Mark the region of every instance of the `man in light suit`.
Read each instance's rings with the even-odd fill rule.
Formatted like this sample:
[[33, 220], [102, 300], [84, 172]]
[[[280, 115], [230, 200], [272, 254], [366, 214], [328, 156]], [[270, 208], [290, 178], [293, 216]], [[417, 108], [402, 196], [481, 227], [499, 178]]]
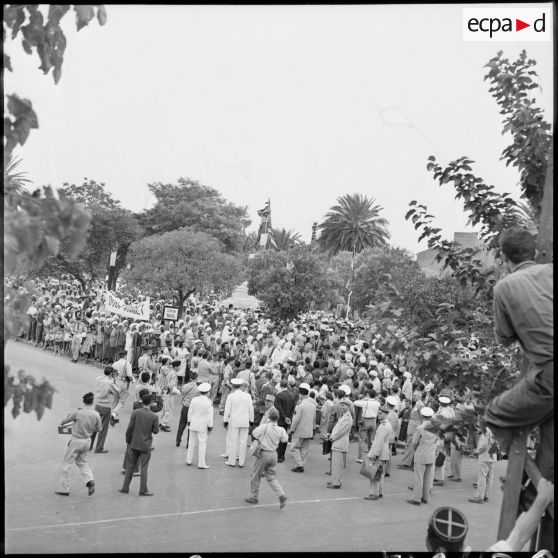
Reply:
[[383, 485], [391, 453], [390, 444], [390, 440], [393, 433], [393, 428], [389, 418], [390, 407], [386, 406], [379, 407], [377, 416], [378, 424], [372, 444], [366, 458], [371, 460], [372, 462], [379, 461], [382, 468], [379, 481], [376, 481], [374, 477], [370, 480], [370, 486], [369, 495], [364, 498], [368, 500], [376, 500], [383, 497]]
[[228, 426], [227, 439], [227, 445], [226, 454], [228, 458], [226, 462], [228, 466], [235, 467], [237, 456], [239, 463], [239, 467], [243, 467], [245, 461], [249, 427], [254, 422], [254, 411], [252, 399], [250, 395], [244, 391], [244, 387], [248, 385], [241, 379], [235, 377], [231, 382], [233, 389], [232, 393], [227, 398], [224, 414], [224, 424], [227, 429]]
[[346, 465], [346, 457], [349, 447], [349, 436], [353, 424], [353, 420], [350, 411], [349, 403], [345, 400], [341, 400], [339, 404], [340, 406], [341, 415], [335, 424], [329, 437], [332, 442], [331, 462], [332, 460], [331, 471], [332, 481], [327, 483], [327, 488], [338, 489], [341, 487], [342, 476], [343, 470]]
[[295, 462], [295, 466], [291, 471], [300, 473], [304, 472], [304, 466], [307, 460], [310, 444], [314, 434], [316, 414], [316, 405], [310, 401], [308, 395], [311, 387], [306, 383], [301, 383], [298, 389], [299, 395], [299, 402], [296, 406], [290, 430], [292, 434], [292, 441], [291, 450]]
[[429, 407], [423, 407], [420, 412], [421, 416], [423, 422], [417, 428], [413, 436], [413, 445], [415, 449], [414, 456], [414, 461], [415, 481], [413, 486], [408, 487], [413, 490], [413, 498], [406, 501], [411, 504], [418, 505], [422, 503], [428, 503], [430, 493], [432, 485], [434, 464], [436, 456], [436, 443], [437, 435], [427, 429], [432, 425], [428, 419], [434, 415], [434, 411]]
[[188, 427], [191, 435], [189, 439], [186, 461], [186, 465], [191, 465], [195, 449], [199, 443], [198, 458], [198, 469], [210, 469], [205, 460], [208, 434], [213, 430], [213, 406], [212, 402], [207, 395], [212, 387], [210, 383], [204, 382], [198, 386], [199, 395], [193, 398], [190, 404], [188, 415]]

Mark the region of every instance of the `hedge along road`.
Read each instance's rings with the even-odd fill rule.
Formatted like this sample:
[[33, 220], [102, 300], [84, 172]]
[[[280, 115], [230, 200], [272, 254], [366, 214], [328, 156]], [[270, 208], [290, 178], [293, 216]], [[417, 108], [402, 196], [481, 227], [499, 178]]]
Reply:
[[[5, 359], [13, 371], [23, 369], [40, 380], [44, 375], [57, 389], [52, 409], [38, 422], [35, 415], [22, 413], [14, 420], [11, 414], [12, 402], [5, 409], [5, 549], [7, 553], [160, 552], [370, 551], [377, 550], [423, 551], [427, 521], [435, 507], [450, 504], [466, 513], [470, 526], [467, 542], [475, 550], [483, 550], [495, 541], [502, 494], [497, 480], [489, 504], [475, 505], [466, 500], [474, 494], [471, 484], [476, 478], [476, 460], [464, 458], [464, 480], [434, 490], [430, 504], [417, 507], [406, 503], [413, 474], [394, 468], [386, 481], [383, 501], [365, 501], [369, 482], [358, 474], [357, 443], [351, 443], [342, 489], [326, 490], [328, 460], [321, 453], [321, 443], [316, 435], [304, 475], [291, 473], [292, 462], [288, 451], [286, 462], [277, 466], [278, 478], [288, 497], [287, 506], [281, 511], [274, 495], [263, 478], [257, 507], [246, 503], [253, 457], [248, 455], [244, 469], [224, 466], [225, 431], [221, 417], [215, 409], [215, 428], [208, 441], [207, 459], [210, 469], [200, 470], [185, 465], [185, 449], [174, 446], [179, 409], [174, 410], [171, 433], [161, 432], [156, 436], [149, 471], [149, 489], [156, 494], [150, 498], [139, 498], [139, 478], [133, 478], [129, 496], [117, 493], [122, 483], [121, 466], [125, 447], [124, 434], [131, 410], [129, 400], [118, 425], [109, 428], [105, 454], [88, 454], [98, 490], [90, 498], [76, 468], [72, 468], [72, 488], [69, 498], [55, 495], [60, 464], [69, 437], [57, 434], [57, 426], [65, 413], [81, 404], [82, 394], [94, 390], [94, 378], [102, 372], [100, 367], [71, 363], [67, 357], [56, 357], [22, 342], [7, 343]], [[506, 462], [499, 462], [496, 469], [496, 479], [504, 474]]]

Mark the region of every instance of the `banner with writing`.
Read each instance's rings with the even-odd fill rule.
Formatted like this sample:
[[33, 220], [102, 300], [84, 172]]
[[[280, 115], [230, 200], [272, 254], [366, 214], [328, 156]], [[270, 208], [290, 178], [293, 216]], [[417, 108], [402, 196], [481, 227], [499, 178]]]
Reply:
[[138, 303], [127, 304], [109, 291], [105, 291], [103, 298], [105, 312], [111, 312], [127, 318], [133, 318], [138, 320], [149, 321], [150, 313], [149, 303], [149, 298], [142, 302]]

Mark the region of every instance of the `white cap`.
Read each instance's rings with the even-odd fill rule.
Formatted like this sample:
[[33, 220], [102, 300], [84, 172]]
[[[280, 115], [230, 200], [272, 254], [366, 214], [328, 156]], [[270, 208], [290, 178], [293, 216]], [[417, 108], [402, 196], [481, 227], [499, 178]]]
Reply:
[[342, 351], [346, 351], [346, 347], [343, 345], [342, 344], [339, 348], [340, 353]]
[[367, 360], [365, 356], [361, 356], [359, 359], [360, 363], [364, 364], [368, 361]]
[[205, 393], [209, 392], [211, 388], [211, 384], [206, 382], [202, 382], [198, 387], [198, 391], [201, 393]]
[[386, 398], [386, 402], [388, 405], [395, 406], [398, 404], [397, 400], [398, 399], [393, 396], [389, 396]]
[[423, 407], [420, 412], [422, 416], [426, 417], [430, 417], [434, 416], [434, 410], [429, 407]]
[[369, 373], [371, 376], [376, 377], [378, 376], [378, 372], [375, 370], [371, 370]]
[[351, 393], [351, 389], [348, 385], [344, 384], [343, 383], [340, 387], [339, 385], [339, 390], [343, 391], [346, 395], [350, 395]]
[[412, 376], [412, 374], [406, 371], [403, 374], [403, 376], [407, 378], [411, 378]]
[[300, 389], [304, 389], [308, 391], [310, 391], [311, 388], [310, 388], [309, 384], [303, 382], [297, 387]]
[[242, 379], [238, 378], [234, 378], [231, 380], [231, 384], [235, 386], [239, 386], [243, 384], [244, 383]]
[[451, 399], [449, 397], [445, 396], [439, 396], [438, 400], [439, 400], [440, 403], [445, 404], [449, 404], [451, 403]]

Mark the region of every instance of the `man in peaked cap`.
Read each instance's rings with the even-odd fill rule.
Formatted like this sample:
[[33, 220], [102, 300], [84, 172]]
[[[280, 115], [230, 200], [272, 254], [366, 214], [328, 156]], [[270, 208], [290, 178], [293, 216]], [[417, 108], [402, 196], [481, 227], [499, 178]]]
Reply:
[[426, 544], [427, 549], [432, 552], [444, 553], [451, 552], [460, 553], [465, 550], [464, 543], [468, 530], [468, 523], [465, 517], [459, 510], [449, 507], [442, 507], [435, 510], [429, 521], [427, 533]]
[[414, 432], [412, 443], [415, 449], [414, 458], [414, 470], [415, 474], [414, 485], [409, 487], [413, 492], [413, 497], [406, 502], [415, 505], [428, 502], [432, 485], [433, 471], [436, 455], [436, 445], [437, 435], [429, 430], [430, 420], [435, 412], [429, 407], [423, 407], [420, 411], [421, 423]]
[[239, 463], [239, 467], [243, 467], [245, 462], [248, 437], [248, 432], [250, 425], [254, 420], [254, 410], [251, 396], [241, 388], [246, 384], [241, 378], [232, 378], [231, 383], [233, 390], [227, 398], [223, 417], [225, 428], [228, 428], [225, 453], [227, 457], [226, 465], [235, 467], [237, 456]]
[[395, 434], [397, 430], [399, 417], [398, 416], [398, 411], [397, 407], [398, 401], [396, 397], [391, 395], [386, 398], [385, 406], [388, 410], [387, 419], [390, 423], [392, 428], [389, 439], [389, 457], [386, 466], [385, 476], [388, 477], [390, 476], [391, 468], [391, 457], [394, 449], [395, 441]]
[[347, 400], [339, 400], [340, 416], [333, 427], [332, 432], [327, 436], [332, 443], [331, 460], [331, 473], [332, 481], [327, 483], [327, 488], [336, 489], [341, 488], [343, 470], [346, 466], [346, 457], [349, 447], [349, 435], [353, 424], [353, 420], [349, 411], [349, 404]]
[[379, 461], [381, 466], [380, 478], [376, 481], [376, 477], [370, 478], [370, 487], [368, 496], [365, 497], [366, 500], [376, 500], [383, 497], [383, 485], [387, 466], [391, 453], [389, 441], [392, 433], [392, 426], [388, 419], [389, 409], [386, 405], [378, 407], [377, 416], [378, 423], [375, 435], [370, 449], [365, 458], [373, 462]]
[[213, 430], [213, 406], [212, 402], [207, 395], [211, 388], [211, 384], [207, 382], [203, 382], [198, 387], [199, 395], [195, 396], [191, 401], [188, 413], [188, 425], [191, 435], [189, 439], [186, 461], [186, 465], [191, 465], [196, 447], [199, 445], [198, 456], [198, 469], [208, 469], [209, 467], [205, 460], [208, 434]]
[[[446, 458], [449, 451], [445, 444], [439, 444], [439, 450], [444, 456], [444, 463], [440, 466], [435, 466], [434, 486], [443, 486], [445, 478], [445, 472]], [[440, 405], [437, 414], [445, 419], [451, 419], [455, 417], [455, 413], [453, 409], [450, 405], [452, 400], [448, 397], [441, 394], [438, 399]]]

